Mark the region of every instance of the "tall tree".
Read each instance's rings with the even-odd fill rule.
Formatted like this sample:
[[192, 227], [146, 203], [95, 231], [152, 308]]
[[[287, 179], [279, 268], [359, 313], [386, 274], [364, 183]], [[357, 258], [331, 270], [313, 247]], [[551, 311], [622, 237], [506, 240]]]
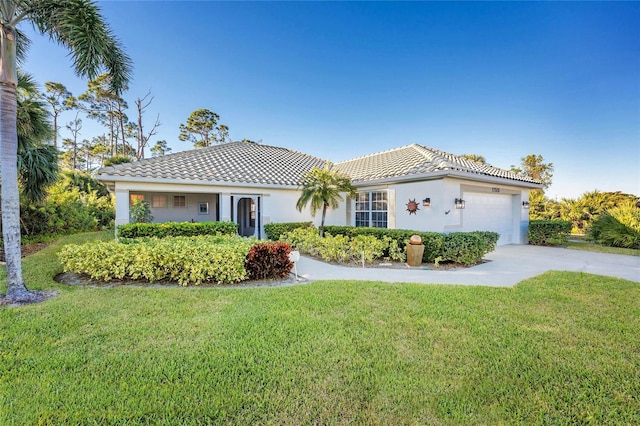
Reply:
[[142, 98], [138, 98], [135, 102], [138, 114], [137, 131], [136, 137], [137, 141], [136, 157], [138, 161], [146, 156], [144, 151], [147, 144], [151, 137], [157, 133], [157, 129], [161, 124], [159, 120], [159, 114], [156, 118], [155, 122], [145, 134], [143, 123], [143, 115], [145, 111], [153, 101], [154, 97], [150, 97], [151, 93], [149, 92]]
[[27, 290], [22, 276], [21, 259], [20, 216], [17, 159], [18, 138], [17, 133], [17, 62], [24, 57], [24, 50], [27, 40], [16, 28], [20, 22], [30, 22], [37, 31], [69, 49], [76, 74], [93, 78], [104, 68], [110, 73], [113, 91], [120, 92], [126, 85], [130, 72], [130, 61], [103, 20], [98, 8], [91, 0], [2, 0], [0, 4], [0, 160], [2, 225], [7, 275], [7, 299], [15, 302], [36, 300], [37, 296]]
[[341, 193], [345, 193], [351, 197], [356, 197], [356, 190], [351, 184], [350, 178], [336, 170], [332, 169], [332, 164], [328, 161], [324, 168], [314, 167], [302, 177], [302, 193], [296, 204], [296, 208], [301, 212], [309, 203], [312, 216], [314, 216], [319, 209], [322, 209], [322, 215], [320, 231], [320, 235], [323, 237], [326, 214], [329, 208], [335, 209], [339, 206], [339, 202], [344, 200]]
[[63, 145], [68, 148], [71, 153], [71, 167], [73, 170], [77, 170], [78, 148], [78, 137], [82, 128], [82, 120], [78, 117], [78, 113], [76, 113], [75, 119], [70, 122], [66, 125], [67, 130], [72, 134], [72, 138], [63, 138]]
[[76, 100], [63, 84], [56, 82], [45, 82], [45, 88], [46, 94], [43, 96], [47, 103], [51, 106], [53, 114], [54, 142], [54, 147], [58, 148], [57, 140], [59, 127], [58, 124], [58, 117], [63, 112], [71, 109], [76, 105]]
[[219, 115], [207, 109], [199, 109], [192, 112], [188, 118], [186, 124], [180, 124], [179, 128], [180, 130], [179, 139], [182, 141], [189, 141], [193, 143], [196, 148], [208, 147], [218, 143], [225, 143], [228, 139], [229, 128], [223, 124], [219, 124]]
[[544, 188], [548, 189], [552, 182], [554, 168], [553, 163], [545, 163], [544, 158], [540, 155], [531, 154], [521, 159], [521, 167], [516, 167], [515, 165], [511, 165], [511, 171], [518, 173], [524, 173], [535, 179], [540, 180]]
[[161, 141], [157, 141], [155, 145], [151, 148], [152, 156], [155, 157], [162, 156], [168, 153], [172, 150], [167, 144], [166, 140], [159, 140]]
[[466, 158], [473, 161], [484, 164], [486, 164], [486, 160], [484, 156], [475, 154], [464, 154], [460, 157]]

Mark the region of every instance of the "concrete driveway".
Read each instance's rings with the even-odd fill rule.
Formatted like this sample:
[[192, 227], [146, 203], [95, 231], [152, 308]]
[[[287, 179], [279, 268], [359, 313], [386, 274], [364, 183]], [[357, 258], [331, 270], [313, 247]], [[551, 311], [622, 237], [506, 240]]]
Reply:
[[298, 275], [309, 281], [322, 280], [361, 280], [372, 281], [451, 284], [497, 286], [510, 287], [523, 280], [551, 270], [584, 272], [622, 278], [640, 283], [640, 257], [599, 253], [561, 248], [520, 245], [501, 246], [484, 258], [489, 261], [473, 267], [447, 271], [441, 270], [366, 268], [347, 267], [328, 264], [303, 256], [297, 264]]

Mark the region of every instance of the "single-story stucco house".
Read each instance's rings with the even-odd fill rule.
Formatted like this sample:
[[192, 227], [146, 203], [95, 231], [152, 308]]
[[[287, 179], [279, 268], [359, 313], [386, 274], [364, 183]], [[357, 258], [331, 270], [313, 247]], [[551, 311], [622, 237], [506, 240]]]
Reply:
[[[325, 224], [379, 227], [439, 232], [471, 231], [478, 230], [499, 232], [499, 244], [525, 244], [529, 217], [528, 204], [529, 190], [541, 187], [540, 182], [532, 178], [417, 144], [413, 144], [333, 164], [334, 167], [350, 177], [358, 192], [357, 199], [346, 199], [339, 208], [328, 212]], [[96, 177], [115, 193], [116, 211], [116, 225], [129, 223], [129, 206], [137, 199], [148, 201], [155, 222], [178, 221], [235, 221], [239, 226], [239, 235], [264, 237], [264, 225], [273, 222], [313, 221], [318, 226], [320, 222], [320, 213], [314, 218], [307, 209], [300, 212], [296, 209], [302, 175], [314, 167], [324, 167], [326, 160], [286, 148], [243, 142], [234, 142], [101, 168]]]

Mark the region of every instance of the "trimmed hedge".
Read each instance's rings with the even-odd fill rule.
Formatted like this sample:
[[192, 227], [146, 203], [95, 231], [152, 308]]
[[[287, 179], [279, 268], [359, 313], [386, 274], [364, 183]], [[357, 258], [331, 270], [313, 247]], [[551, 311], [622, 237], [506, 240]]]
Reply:
[[446, 234], [441, 257], [443, 261], [449, 261], [466, 265], [472, 265], [481, 262], [484, 255], [494, 250], [500, 234], [493, 232], [486, 232], [476, 231], [474, 232], [458, 232]]
[[529, 244], [534, 245], [541, 245], [546, 246], [562, 244], [566, 242], [572, 228], [572, 224], [570, 221], [556, 220], [533, 220], [529, 222], [528, 234]]
[[268, 279], [283, 278], [289, 275], [294, 266], [288, 256], [291, 251], [288, 244], [281, 242], [262, 242], [254, 245], [250, 250], [246, 259], [245, 268], [250, 279]]
[[[419, 235], [422, 239], [425, 248], [423, 256], [423, 262], [433, 262], [437, 257], [441, 256], [445, 238], [445, 234], [433, 232], [423, 232], [400, 229], [374, 228], [366, 227], [341, 226], [325, 226], [325, 232], [334, 235], [342, 235], [352, 237], [362, 235], [373, 236], [381, 240], [388, 238], [395, 241], [398, 247], [404, 248], [412, 235]], [[390, 255], [385, 252], [386, 256]]]
[[296, 229], [301, 228], [309, 228], [313, 227], [312, 222], [286, 222], [282, 223], [270, 223], [264, 225], [264, 230], [267, 238], [273, 241], [277, 241], [280, 240], [281, 236]]
[[130, 238], [153, 237], [159, 238], [172, 237], [184, 237], [206, 235], [224, 235], [233, 236], [237, 234], [238, 226], [235, 222], [167, 222], [165, 223], [140, 223], [124, 224], [117, 227], [117, 236], [123, 238]]
[[105, 281], [116, 279], [146, 280], [152, 282], [165, 280], [176, 281], [184, 286], [191, 284], [199, 285], [204, 282], [223, 284], [235, 283], [247, 279], [245, 264], [248, 254], [255, 241], [251, 239], [223, 236], [198, 236], [190, 237], [149, 238], [145, 240], [131, 241], [126, 245], [116, 241], [102, 242], [93, 242], [77, 245], [68, 245], [63, 247], [58, 255], [65, 272], [72, 272], [85, 274], [96, 280]]
[[331, 262], [360, 264], [364, 258], [365, 263], [372, 263], [376, 260], [386, 258], [393, 260], [405, 261], [404, 245], [399, 247], [394, 239], [386, 237], [380, 239], [370, 235], [357, 235], [352, 237], [345, 235], [333, 235], [326, 233], [324, 237], [320, 237], [316, 228], [298, 228], [283, 235], [282, 239], [296, 249], [308, 254], [320, 257], [326, 261]]

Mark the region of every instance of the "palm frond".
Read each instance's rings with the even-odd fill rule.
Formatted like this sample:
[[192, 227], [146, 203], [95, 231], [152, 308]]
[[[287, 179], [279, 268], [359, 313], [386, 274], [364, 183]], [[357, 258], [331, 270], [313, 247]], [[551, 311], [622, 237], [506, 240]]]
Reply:
[[77, 74], [93, 79], [104, 71], [110, 74], [111, 89], [118, 94], [125, 90], [131, 75], [131, 60], [124, 52], [120, 43], [104, 20], [97, 5], [89, 0], [39, 0], [34, 2], [30, 16], [35, 28], [56, 42], [68, 48]]
[[46, 188], [56, 181], [58, 177], [58, 151], [52, 145], [36, 145], [29, 148], [18, 153], [18, 160], [19, 180], [21, 184], [23, 194], [32, 201], [36, 201], [42, 199], [46, 194]]

